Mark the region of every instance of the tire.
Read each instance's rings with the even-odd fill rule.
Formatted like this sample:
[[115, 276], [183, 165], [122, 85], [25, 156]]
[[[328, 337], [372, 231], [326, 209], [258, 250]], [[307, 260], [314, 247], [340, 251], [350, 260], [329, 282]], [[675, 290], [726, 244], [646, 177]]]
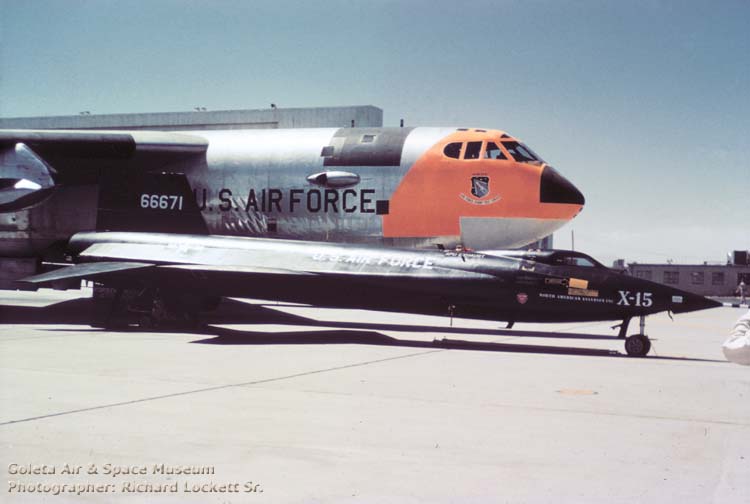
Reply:
[[635, 357], [643, 357], [647, 355], [651, 348], [651, 342], [647, 337], [639, 334], [633, 335], [626, 338], [625, 343], [625, 349], [628, 356]]

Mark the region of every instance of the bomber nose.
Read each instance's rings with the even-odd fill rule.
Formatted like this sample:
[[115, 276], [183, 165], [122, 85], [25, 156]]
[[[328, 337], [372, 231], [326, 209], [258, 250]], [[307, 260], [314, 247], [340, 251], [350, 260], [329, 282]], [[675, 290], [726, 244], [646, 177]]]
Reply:
[[561, 175], [553, 168], [547, 165], [543, 169], [541, 176], [540, 189], [540, 203], [557, 203], [585, 205], [585, 199], [583, 195], [571, 182]]

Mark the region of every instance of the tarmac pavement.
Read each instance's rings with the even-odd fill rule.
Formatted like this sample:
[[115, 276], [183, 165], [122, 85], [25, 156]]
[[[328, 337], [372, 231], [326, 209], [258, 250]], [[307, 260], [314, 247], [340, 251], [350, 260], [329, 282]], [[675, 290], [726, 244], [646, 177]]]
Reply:
[[750, 368], [725, 362], [720, 346], [743, 309], [721, 308], [677, 316], [673, 322], [664, 314], [647, 318], [647, 331], [654, 344], [647, 358], [628, 358], [610, 323], [518, 324], [511, 330], [492, 322], [444, 318], [353, 310], [335, 310], [259, 301], [227, 300], [199, 331], [185, 332], [108, 331], [89, 327], [86, 292], [0, 292], [0, 462], [5, 473], [1, 502], [207, 502], [211, 503], [348, 502], [519, 502], [647, 502], [750, 503]]

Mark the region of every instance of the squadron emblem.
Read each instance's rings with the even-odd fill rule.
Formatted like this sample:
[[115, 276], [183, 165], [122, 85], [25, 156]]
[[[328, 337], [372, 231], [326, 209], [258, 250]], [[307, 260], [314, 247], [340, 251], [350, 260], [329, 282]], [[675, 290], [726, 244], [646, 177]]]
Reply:
[[487, 176], [473, 176], [471, 179], [471, 194], [480, 199], [486, 196], [489, 192], [489, 188], [490, 178]]
[[471, 188], [470, 190], [471, 196], [461, 193], [460, 196], [463, 200], [476, 205], [488, 205], [501, 199], [500, 195], [493, 196], [486, 199], [490, 194], [490, 177], [485, 174], [476, 174], [471, 177]]
[[471, 177], [471, 193], [478, 198], [483, 198], [489, 194], [490, 190], [490, 177]]

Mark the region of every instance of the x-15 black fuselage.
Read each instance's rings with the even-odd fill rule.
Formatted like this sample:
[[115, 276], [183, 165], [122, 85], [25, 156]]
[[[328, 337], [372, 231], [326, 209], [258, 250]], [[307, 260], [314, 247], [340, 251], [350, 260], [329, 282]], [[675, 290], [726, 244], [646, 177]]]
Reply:
[[71, 239], [69, 246], [77, 264], [27, 279], [38, 285], [70, 280], [90, 279], [110, 287], [158, 291], [160, 296], [173, 299], [218, 296], [252, 297], [310, 304], [318, 306], [358, 308], [441, 315], [512, 322], [549, 322], [629, 319], [663, 311], [679, 313], [719, 306], [715, 301], [663, 285], [625, 275], [605, 267], [585, 254], [567, 251], [495, 251], [487, 253], [403, 250], [380, 247], [264, 239], [147, 233], [105, 232], [101, 233], [79, 233]]

